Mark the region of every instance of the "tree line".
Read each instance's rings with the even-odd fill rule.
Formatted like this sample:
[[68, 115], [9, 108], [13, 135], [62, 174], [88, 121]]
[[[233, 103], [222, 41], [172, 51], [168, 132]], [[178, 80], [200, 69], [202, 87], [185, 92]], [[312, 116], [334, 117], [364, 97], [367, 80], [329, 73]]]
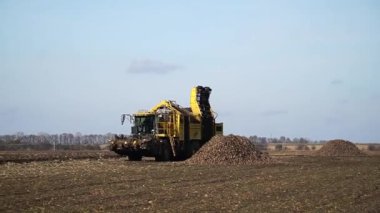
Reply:
[[277, 143], [293, 143], [300, 144], [319, 143], [324, 143], [327, 141], [317, 141], [308, 139], [303, 137], [290, 139], [290, 138], [283, 136], [282, 136], [278, 138], [274, 138], [260, 137], [255, 135], [249, 137], [250, 141], [251, 141], [256, 144], [260, 144]]
[[[97, 145], [106, 144], [108, 140], [112, 138], [115, 134], [111, 133], [103, 134], [83, 134], [78, 132], [74, 134], [70, 133], [54, 134], [43, 133], [33, 134], [24, 134], [23, 132], [19, 132], [14, 134], [8, 135], [0, 135], [0, 143], [26, 144], [35, 145], [41, 144], [64, 145]], [[257, 144], [278, 143], [298, 143], [302, 144], [313, 143], [322, 143], [325, 141], [314, 141], [302, 137], [290, 139], [289, 137], [282, 136], [278, 138], [274, 138], [260, 137], [255, 135], [247, 137], [253, 142]]]
[[0, 135], [0, 150], [15, 150], [34, 149], [38, 150], [61, 149], [99, 149], [99, 145], [105, 144], [113, 137], [114, 133], [100, 134], [90, 134], [86, 135], [78, 132], [74, 134], [70, 133], [54, 134], [43, 133], [33, 134], [24, 134], [23, 132], [19, 132], [11, 135]]
[[63, 144], [67, 145], [78, 144], [90, 144], [94, 145], [94, 144], [98, 145], [107, 143], [107, 140], [111, 138], [114, 134], [110, 133], [104, 134], [94, 134], [84, 135], [78, 132], [74, 134], [69, 133], [55, 134], [40, 133], [35, 135], [34, 134], [26, 135], [21, 132], [15, 134], [9, 135], [0, 135], [0, 142], [17, 142], [27, 144], [52, 143], [50, 144]]

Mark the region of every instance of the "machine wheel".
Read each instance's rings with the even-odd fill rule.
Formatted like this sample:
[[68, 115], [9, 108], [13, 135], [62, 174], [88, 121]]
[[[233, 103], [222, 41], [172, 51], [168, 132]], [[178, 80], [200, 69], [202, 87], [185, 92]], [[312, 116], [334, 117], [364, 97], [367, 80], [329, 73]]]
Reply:
[[192, 152], [190, 157], [197, 152], [200, 148], [200, 142], [196, 140], [197, 141], [193, 141], [192, 144]]
[[197, 152], [200, 148], [200, 142], [197, 140], [190, 140], [192, 141], [188, 141], [185, 146], [185, 152], [184, 150], [183, 154], [179, 160], [185, 160], [189, 158]]
[[165, 141], [160, 144], [159, 150], [159, 154], [155, 158], [156, 161], [169, 161], [173, 160], [173, 155], [170, 144], [168, 141]]
[[132, 154], [128, 155], [128, 160], [131, 161], [141, 161], [142, 159], [142, 155], [138, 154]]

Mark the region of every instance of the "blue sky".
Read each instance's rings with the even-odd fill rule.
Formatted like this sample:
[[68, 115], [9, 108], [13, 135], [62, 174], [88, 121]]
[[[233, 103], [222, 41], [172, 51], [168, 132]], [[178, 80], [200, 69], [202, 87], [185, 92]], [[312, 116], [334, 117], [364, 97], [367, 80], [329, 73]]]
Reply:
[[132, 113], [140, 109], [148, 109], [163, 99], [176, 100], [181, 106], [188, 106], [191, 87], [198, 85], [210, 86], [213, 90], [210, 100], [213, 108], [218, 114], [218, 120], [224, 122], [225, 132], [244, 135], [302, 137], [318, 140], [323, 139], [341, 138], [358, 142], [380, 142], [380, 1], [190, 1], [25, 1], [0, 0], [0, 134], [8, 134], [20, 131], [27, 133], [45, 132], [50, 133], [75, 132], [90, 133], [129, 133], [129, 126], [120, 126], [120, 113]]

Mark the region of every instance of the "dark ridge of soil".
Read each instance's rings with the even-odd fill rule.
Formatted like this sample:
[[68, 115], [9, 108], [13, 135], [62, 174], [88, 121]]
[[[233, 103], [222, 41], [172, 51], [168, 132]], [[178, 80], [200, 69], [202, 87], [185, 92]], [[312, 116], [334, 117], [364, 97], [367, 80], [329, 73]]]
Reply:
[[231, 165], [254, 164], [261, 164], [273, 162], [267, 153], [263, 153], [258, 150], [255, 146], [248, 138], [240, 136], [234, 135], [230, 135], [226, 136], [216, 135], [208, 142], [195, 154], [191, 158], [186, 161], [191, 164], [202, 164], [225, 165]]
[[321, 149], [316, 152], [317, 155], [322, 156], [365, 156], [365, 154], [360, 151], [357, 147], [356, 145], [351, 142], [339, 139], [334, 139], [336, 140], [331, 140], [324, 145]]
[[49, 150], [51, 151], [0, 151], [0, 165], [8, 162], [21, 163], [25, 163], [37, 161], [59, 161], [79, 159], [95, 159], [112, 158], [116, 158], [120, 156], [110, 151], [88, 150], [59, 150], [55, 151]]

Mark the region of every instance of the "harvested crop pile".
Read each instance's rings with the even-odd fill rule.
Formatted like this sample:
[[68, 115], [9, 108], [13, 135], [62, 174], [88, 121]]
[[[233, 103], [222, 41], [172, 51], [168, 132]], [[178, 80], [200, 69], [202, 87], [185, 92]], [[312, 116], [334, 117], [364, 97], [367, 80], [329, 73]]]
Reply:
[[338, 140], [332, 140], [328, 142], [319, 150], [318, 150], [316, 154], [320, 156], [357, 156], [366, 155], [360, 151], [356, 146], [356, 145], [351, 142], [337, 139]]
[[249, 164], [255, 164], [268, 163], [272, 161], [268, 154], [265, 154], [257, 150], [255, 146], [248, 138], [234, 135], [230, 135], [226, 136], [216, 135], [200, 149], [197, 153], [187, 160], [188, 163], [193, 164], [211, 164], [226, 165]]

